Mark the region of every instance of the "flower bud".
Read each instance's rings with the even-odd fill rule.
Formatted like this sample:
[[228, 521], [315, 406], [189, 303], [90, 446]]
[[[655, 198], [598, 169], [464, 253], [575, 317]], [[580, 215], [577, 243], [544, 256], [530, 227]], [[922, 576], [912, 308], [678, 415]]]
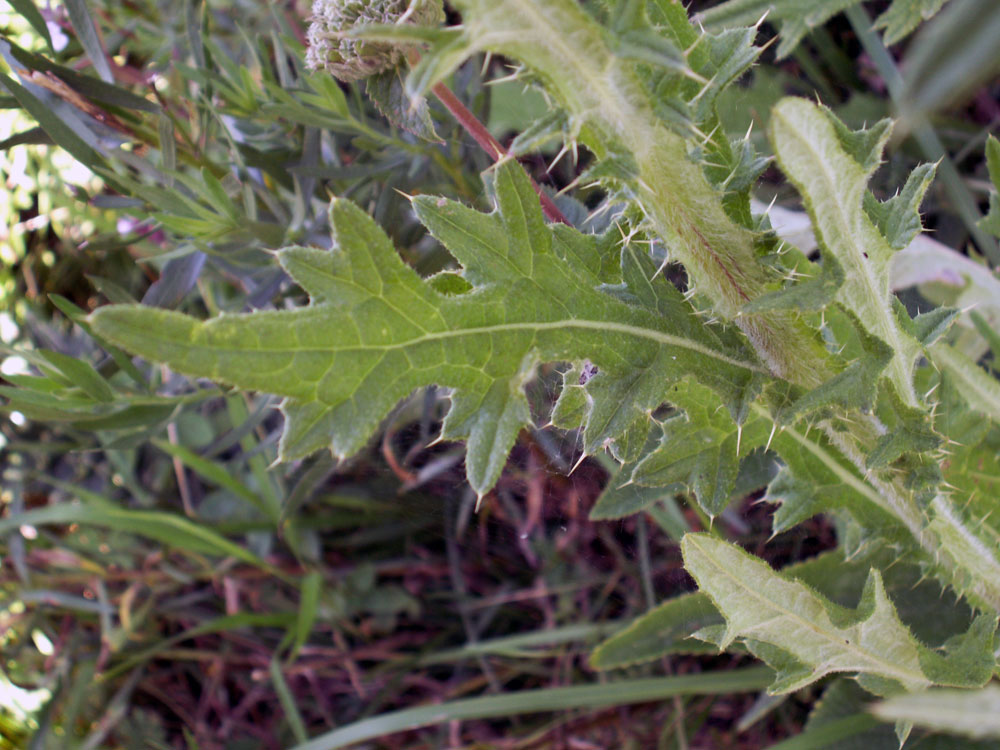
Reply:
[[339, 34], [359, 26], [375, 24], [411, 23], [417, 25], [437, 26], [444, 22], [443, 0], [315, 0], [307, 36], [309, 45], [306, 60], [309, 69], [325, 69], [340, 80], [349, 81], [365, 78], [398, 66], [404, 62], [408, 45], [340, 37]]

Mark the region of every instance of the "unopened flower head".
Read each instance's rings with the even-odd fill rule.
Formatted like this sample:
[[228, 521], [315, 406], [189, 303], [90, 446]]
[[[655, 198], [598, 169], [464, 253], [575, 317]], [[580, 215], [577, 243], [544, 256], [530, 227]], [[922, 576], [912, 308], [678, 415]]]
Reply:
[[398, 66], [404, 61], [407, 45], [339, 37], [341, 33], [362, 25], [409, 23], [417, 25], [437, 26], [444, 22], [443, 0], [315, 0], [308, 35], [307, 65], [312, 69], [325, 69], [340, 80], [349, 81], [365, 78]]

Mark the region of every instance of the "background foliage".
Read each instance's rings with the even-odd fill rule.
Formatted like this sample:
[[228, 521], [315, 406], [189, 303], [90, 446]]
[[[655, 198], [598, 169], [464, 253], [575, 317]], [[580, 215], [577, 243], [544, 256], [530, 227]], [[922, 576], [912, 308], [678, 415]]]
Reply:
[[[386, 231], [405, 262], [425, 278], [454, 268], [452, 257], [423, 229], [407, 196], [444, 196], [487, 212], [492, 207], [479, 177], [490, 161], [440, 108], [430, 105], [441, 144], [428, 143], [389, 126], [358, 89], [303, 70], [305, 2], [71, 2], [48, 9], [22, 0], [2, 9], [4, 179], [0, 332], [5, 344], [3, 449], [0, 732], [10, 747], [288, 747], [318, 735], [311, 749], [376, 738], [372, 747], [764, 747], [795, 735], [823, 748], [848, 735], [870, 747], [899, 747], [892, 730], [861, 711], [864, 697], [852, 682], [831, 679], [778, 698], [762, 694], [774, 676], [743, 655], [720, 655], [688, 634], [722, 621], [689, 579], [681, 567], [680, 537], [692, 529], [735, 541], [777, 566], [800, 561], [801, 577], [852, 609], [869, 570], [836, 556], [834, 523], [817, 517], [770, 540], [773, 506], [756, 503], [777, 468], [772, 454], [759, 449], [735, 478], [734, 501], [710, 524], [703, 487], [630, 488], [600, 496], [617, 464], [601, 455], [576, 465], [587, 436], [533, 427], [521, 431], [500, 482], [474, 514], [479, 487], [466, 485], [462, 445], [434, 442], [449, 402], [434, 388], [420, 390], [393, 411], [377, 438], [351, 460], [336, 463], [327, 453], [275, 466], [282, 420], [272, 396], [240, 394], [131, 359], [92, 331], [85, 315], [106, 302], [130, 302], [197, 315], [303, 306], [308, 299], [273, 261], [272, 250], [291, 244], [329, 247], [329, 196], [353, 200]], [[917, 164], [943, 158], [921, 211], [937, 242], [969, 251], [965, 259], [919, 249], [896, 269], [896, 284], [912, 312], [938, 304], [979, 305], [958, 322], [956, 345], [970, 357], [992, 363], [1000, 312], [991, 266], [1000, 258], [983, 218], [991, 190], [984, 146], [1000, 122], [997, 59], [990, 44], [999, 15], [985, 2], [956, 0], [912, 34], [942, 3], [815, 2], [809, 3], [696, 3], [691, 10], [711, 30], [755, 22], [773, 5], [756, 42], [776, 41], [739, 85], [719, 92], [720, 126], [734, 138], [747, 133], [763, 155], [770, 108], [786, 93], [817, 97], [853, 128], [891, 116], [901, 118], [871, 190], [890, 198]], [[479, 55], [451, 75], [451, 88], [507, 143], [549, 110], [544, 97], [509, 76], [507, 60]], [[562, 156], [550, 140], [522, 159], [537, 181], [555, 191], [573, 185], [559, 203], [573, 223], [606, 229], [615, 197], [581, 179], [592, 162], [586, 151]], [[938, 644], [973, 621], [967, 606], [941, 606], [941, 591], [908, 568], [890, 566], [883, 582], [905, 623], [926, 643]], [[997, 478], [995, 436], [968, 418], [954, 429], [984, 448], [947, 476], [990, 497]], [[545, 366], [527, 388], [534, 423], [547, 423], [566, 368]], [[757, 198], [795, 199], [778, 171], [769, 167]], [[958, 739], [914, 733], [913, 747], [955, 747]], [[627, 637], [601, 641], [668, 598]]]

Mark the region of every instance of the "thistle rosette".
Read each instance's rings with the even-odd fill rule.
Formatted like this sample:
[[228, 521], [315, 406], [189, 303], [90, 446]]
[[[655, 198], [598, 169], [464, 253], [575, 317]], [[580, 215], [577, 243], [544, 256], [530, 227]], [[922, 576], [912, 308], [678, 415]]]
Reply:
[[308, 44], [306, 63], [312, 69], [324, 69], [342, 81], [352, 81], [367, 78], [399, 67], [405, 62], [408, 46], [362, 39], [345, 38], [342, 34], [354, 28], [366, 25], [408, 23], [416, 25], [436, 26], [444, 23], [445, 17], [442, 0], [315, 0], [312, 11], [311, 24], [307, 32]]

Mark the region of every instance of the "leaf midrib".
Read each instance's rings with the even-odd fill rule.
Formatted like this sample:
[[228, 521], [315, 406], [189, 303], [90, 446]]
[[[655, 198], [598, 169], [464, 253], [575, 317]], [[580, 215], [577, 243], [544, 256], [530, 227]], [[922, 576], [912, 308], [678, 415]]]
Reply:
[[488, 326], [465, 328], [429, 333], [403, 341], [379, 345], [369, 344], [360, 344], [336, 347], [304, 347], [290, 342], [287, 348], [269, 347], [214, 346], [201, 345], [196, 342], [190, 342], [190, 348], [216, 352], [253, 352], [263, 354], [289, 354], [354, 351], [392, 351], [434, 341], [467, 336], [518, 331], [543, 331], [570, 328], [614, 332], [654, 341], [663, 345], [687, 349], [736, 367], [764, 375], [771, 375], [766, 369], [756, 364], [735, 359], [689, 339], [637, 326], [607, 321], [574, 318], [554, 321], [500, 324]]

